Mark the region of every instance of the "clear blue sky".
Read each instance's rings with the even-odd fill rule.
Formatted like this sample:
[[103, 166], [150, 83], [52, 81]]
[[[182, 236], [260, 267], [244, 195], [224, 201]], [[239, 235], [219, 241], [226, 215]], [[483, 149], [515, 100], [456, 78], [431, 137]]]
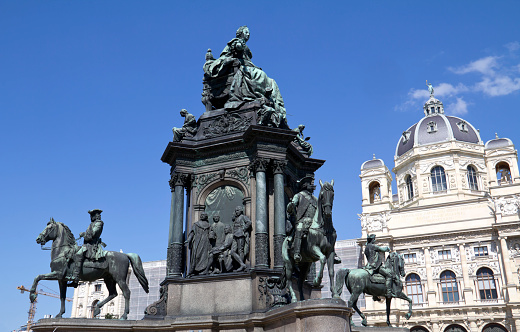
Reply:
[[[492, 140], [495, 132], [519, 145], [520, 45], [519, 3], [511, 1], [485, 2], [455, 1], [302, 1], [294, 2], [272, 1], [253, 2], [141, 1], [0, 1], [0, 123], [1, 127], [0, 206], [3, 214], [1, 248], [4, 259], [0, 331], [12, 330], [25, 323], [29, 306], [28, 295], [17, 292], [16, 285], [30, 286], [35, 275], [49, 272], [50, 252], [41, 250], [34, 240], [51, 216], [69, 226], [77, 237], [89, 225], [88, 209], [103, 208], [104, 236], [108, 249], [139, 253], [144, 261], [165, 259], [166, 253], [170, 198], [169, 167], [159, 160], [172, 135], [171, 128], [183, 124], [178, 112], [183, 107], [198, 117], [205, 111], [200, 99], [205, 51], [210, 47], [217, 56], [241, 24], [247, 24], [252, 34], [248, 44], [254, 56], [252, 61], [278, 82], [287, 109], [289, 126], [306, 125], [305, 135], [311, 136], [316, 158], [328, 160], [316, 176], [325, 180], [336, 179], [334, 217], [339, 239], [357, 238], [361, 235], [356, 213], [360, 213], [360, 165], [374, 154], [392, 168], [395, 147], [402, 132], [423, 117], [422, 105], [426, 99], [425, 79], [436, 87], [436, 96], [444, 102], [446, 113], [461, 116], [480, 130], [483, 141]], [[41, 296], [36, 317], [58, 313], [58, 300]], [[42, 285], [58, 290], [55, 280]]]

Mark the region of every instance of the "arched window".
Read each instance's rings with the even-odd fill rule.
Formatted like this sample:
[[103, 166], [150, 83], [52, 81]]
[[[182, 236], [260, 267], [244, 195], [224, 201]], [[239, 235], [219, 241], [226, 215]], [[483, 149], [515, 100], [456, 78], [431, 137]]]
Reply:
[[492, 299], [497, 299], [498, 297], [495, 280], [494, 275], [491, 269], [484, 267], [477, 270], [477, 282], [481, 300]]
[[408, 200], [410, 200], [414, 197], [413, 184], [412, 179], [410, 175], [407, 175], [406, 180], [406, 184], [407, 190]]
[[501, 162], [496, 165], [497, 183], [500, 185], [507, 184], [511, 183], [511, 173], [509, 165], [505, 162]]
[[370, 183], [369, 187], [370, 199], [370, 203], [373, 203], [381, 200], [381, 193], [380, 186], [378, 182], [374, 181], [375, 182]]
[[451, 324], [453, 325], [449, 325], [444, 331], [445, 332], [467, 332], [465, 328], [460, 325], [456, 324]]
[[457, 282], [455, 274], [451, 271], [447, 270], [442, 273], [440, 277], [441, 288], [443, 297], [443, 302], [459, 302], [459, 296]]
[[447, 190], [447, 186], [445, 173], [443, 167], [439, 166], [435, 166], [431, 171], [432, 191], [434, 192], [445, 191]]
[[477, 173], [474, 167], [470, 165], [467, 168], [467, 175], [469, 187], [472, 190], [478, 190], [477, 175]]
[[95, 318], [94, 315], [94, 311], [96, 306], [99, 301], [99, 299], [98, 301], [97, 299], [93, 301], [90, 308], [90, 318]]
[[486, 325], [482, 331], [483, 332], [507, 332], [507, 329], [506, 329], [501, 325], [495, 323], [491, 323], [491, 324]]
[[407, 276], [405, 280], [406, 286], [406, 292], [408, 296], [409, 297], [410, 297], [415, 304], [423, 303], [423, 295], [421, 282], [420, 278], [417, 274], [413, 273]]

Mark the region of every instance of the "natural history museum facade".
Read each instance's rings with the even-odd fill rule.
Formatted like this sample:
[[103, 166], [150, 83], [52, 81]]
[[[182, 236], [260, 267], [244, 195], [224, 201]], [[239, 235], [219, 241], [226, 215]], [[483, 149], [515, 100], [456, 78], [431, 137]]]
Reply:
[[[442, 102], [435, 98], [432, 90], [430, 98], [424, 105], [424, 117], [403, 132], [398, 141], [394, 157], [397, 194], [392, 194], [392, 175], [381, 159], [368, 160], [361, 165], [362, 211], [359, 215], [363, 237], [357, 241], [363, 247], [367, 234], [376, 234], [379, 245], [387, 245], [404, 256], [406, 273], [404, 284], [407, 294], [413, 301], [413, 316], [407, 321], [403, 317], [407, 310], [406, 301], [395, 301], [393, 320], [415, 332], [496, 331], [520, 331], [520, 303], [519, 282], [520, 250], [520, 178], [516, 150], [511, 140], [497, 137], [485, 143], [480, 138], [479, 131], [463, 119], [445, 115]], [[384, 302], [378, 303], [367, 297], [365, 312], [372, 323], [383, 324], [386, 320]]]

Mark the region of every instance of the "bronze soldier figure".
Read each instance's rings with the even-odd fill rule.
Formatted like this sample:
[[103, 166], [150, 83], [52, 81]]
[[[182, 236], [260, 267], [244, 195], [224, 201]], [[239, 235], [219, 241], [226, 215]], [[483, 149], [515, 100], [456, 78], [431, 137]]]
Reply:
[[384, 252], [390, 252], [390, 247], [381, 247], [375, 244], [376, 236], [375, 234], [371, 234], [367, 236], [367, 244], [364, 252], [367, 260], [367, 265], [363, 268], [371, 275], [378, 273], [385, 277], [386, 293], [386, 297], [396, 297], [392, 292], [392, 279], [393, 277], [392, 272], [383, 265], [384, 256]]
[[307, 176], [297, 181], [300, 186], [300, 191], [292, 199], [287, 208], [287, 213], [296, 216], [294, 237], [294, 241], [293, 245], [294, 249], [294, 259], [296, 263], [300, 262], [302, 258], [300, 254], [301, 244], [302, 237], [307, 234], [310, 226], [311, 225], [317, 209], [318, 199], [312, 194], [315, 188], [313, 184], [314, 178], [311, 176]]
[[74, 287], [76, 287], [80, 279], [80, 274], [85, 258], [94, 261], [98, 260], [106, 255], [106, 251], [102, 249], [105, 245], [100, 238], [102, 232], [104, 223], [101, 219], [101, 214], [103, 211], [99, 209], [89, 210], [91, 223], [85, 232], [80, 233], [80, 237], [84, 237], [84, 243], [76, 253], [74, 259], [75, 263], [75, 268], [70, 279], [73, 283]]
[[244, 213], [243, 206], [237, 206], [235, 210], [235, 215], [233, 218], [233, 236], [234, 238], [232, 247], [231, 252], [236, 261], [238, 261], [241, 266], [237, 271], [241, 271], [246, 269], [245, 260], [249, 252], [250, 238], [250, 232], [252, 225], [251, 221]]

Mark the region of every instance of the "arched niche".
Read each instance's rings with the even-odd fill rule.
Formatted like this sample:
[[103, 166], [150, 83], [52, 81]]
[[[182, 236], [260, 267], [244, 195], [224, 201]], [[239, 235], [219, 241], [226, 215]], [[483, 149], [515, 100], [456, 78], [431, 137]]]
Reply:
[[245, 206], [244, 201], [245, 195], [243, 189], [234, 182], [228, 181], [221, 181], [206, 188], [201, 196], [199, 204], [205, 206], [205, 211], [208, 215], [210, 223], [213, 223], [213, 216], [218, 215], [220, 216], [220, 221], [225, 224], [231, 225], [235, 209], [238, 206]]

